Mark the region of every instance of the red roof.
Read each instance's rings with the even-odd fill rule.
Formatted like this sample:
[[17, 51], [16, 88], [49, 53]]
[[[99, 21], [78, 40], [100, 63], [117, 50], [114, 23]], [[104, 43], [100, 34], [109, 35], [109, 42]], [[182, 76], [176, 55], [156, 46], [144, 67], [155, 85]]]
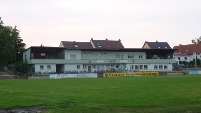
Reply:
[[190, 56], [188, 54], [184, 53], [174, 53], [174, 56]]
[[68, 49], [92, 49], [93, 48], [90, 42], [82, 42], [68, 41], [62, 41], [60, 42], [64, 45], [62, 46]]
[[193, 44], [185, 45], [181, 45], [181, 44], [177, 46], [174, 46], [173, 49], [179, 49], [175, 52], [180, 53], [178, 52], [182, 53], [185, 53], [189, 55], [192, 55], [194, 51], [195, 52], [198, 54], [200, 54], [201, 52], [201, 43], [197, 43], [199, 44]]
[[109, 39], [103, 40], [93, 40], [93, 39], [92, 37], [91, 41], [95, 47], [95, 48], [110, 49], [123, 49], [124, 47], [122, 43], [121, 44], [121, 40], [107, 40]]

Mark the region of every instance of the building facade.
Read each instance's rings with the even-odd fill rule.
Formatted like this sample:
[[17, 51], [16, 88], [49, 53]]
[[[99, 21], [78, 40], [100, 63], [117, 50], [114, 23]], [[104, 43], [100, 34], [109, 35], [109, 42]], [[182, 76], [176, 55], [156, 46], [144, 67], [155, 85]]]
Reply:
[[[37, 46], [33, 46], [27, 49], [23, 54], [23, 60], [27, 62], [29, 66], [29, 73], [36, 74], [64, 73], [75, 73], [98, 72], [114, 72], [137, 71], [172, 71], [172, 64], [177, 62], [173, 58], [174, 49], [153, 49], [131, 48], [124, 48], [120, 41], [111, 41], [105, 40], [100, 40], [94, 43], [82, 42], [64, 42], [64, 41], [60, 43], [60, 47], [51, 47]], [[86, 43], [89, 46], [85, 46]]]
[[195, 44], [181, 45], [181, 44], [177, 46], [175, 46], [172, 48], [176, 50], [174, 54], [173, 58], [179, 61], [184, 61], [189, 62], [196, 58], [199, 59], [201, 59], [201, 43], [197, 43], [199, 44]]

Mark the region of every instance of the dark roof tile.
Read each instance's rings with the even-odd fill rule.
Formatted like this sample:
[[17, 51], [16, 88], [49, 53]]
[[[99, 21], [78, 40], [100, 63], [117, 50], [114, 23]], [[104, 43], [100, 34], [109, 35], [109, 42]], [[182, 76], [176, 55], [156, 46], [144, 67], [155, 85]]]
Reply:
[[110, 49], [123, 49], [124, 47], [120, 40], [115, 41], [117, 40], [107, 40], [109, 39], [103, 40], [93, 40], [92, 38], [91, 42], [94, 44], [95, 48]]
[[148, 49], [172, 49], [168, 43], [166, 42], [161, 42], [155, 41], [157, 42], [145, 42], [143, 46], [143, 48], [146, 43], [150, 48]]
[[82, 42], [68, 41], [61, 41], [61, 42], [63, 46], [64, 47], [68, 49], [92, 49], [93, 48], [90, 42]]

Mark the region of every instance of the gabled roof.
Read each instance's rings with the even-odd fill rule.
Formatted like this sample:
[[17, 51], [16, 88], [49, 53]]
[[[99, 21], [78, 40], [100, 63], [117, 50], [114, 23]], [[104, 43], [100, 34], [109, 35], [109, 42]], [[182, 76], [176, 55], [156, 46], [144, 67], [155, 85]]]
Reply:
[[185, 53], [189, 55], [192, 55], [194, 51], [195, 52], [198, 54], [200, 54], [201, 52], [201, 43], [197, 43], [199, 44], [195, 44], [181, 45], [181, 44], [177, 46], [174, 46], [173, 49], [179, 49], [175, 52], [180, 53]]
[[103, 40], [93, 40], [93, 37], [90, 42], [91, 42], [94, 48], [110, 49], [123, 49], [124, 47], [122, 43], [121, 44], [121, 40], [107, 40], [109, 39]]
[[[142, 48], [145, 49], [172, 49], [168, 43], [166, 42], [161, 42], [155, 41], [157, 42], [145, 42]], [[147, 46], [148, 46], [148, 47], [147, 48]]]
[[82, 42], [68, 41], [61, 41], [62, 46], [68, 49], [92, 49], [93, 48], [90, 42]]

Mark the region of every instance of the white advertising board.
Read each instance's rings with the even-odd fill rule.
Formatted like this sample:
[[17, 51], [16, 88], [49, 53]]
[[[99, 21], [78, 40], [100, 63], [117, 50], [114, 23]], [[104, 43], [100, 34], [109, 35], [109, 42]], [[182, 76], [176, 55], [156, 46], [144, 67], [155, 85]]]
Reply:
[[63, 76], [60, 74], [50, 74], [50, 79], [61, 79]]
[[97, 73], [85, 73], [81, 74], [52, 74], [50, 75], [50, 79], [59, 79], [72, 78], [97, 78], [97, 76], [98, 78]]
[[97, 73], [87, 73], [85, 74], [77, 74], [77, 78], [97, 78]]

